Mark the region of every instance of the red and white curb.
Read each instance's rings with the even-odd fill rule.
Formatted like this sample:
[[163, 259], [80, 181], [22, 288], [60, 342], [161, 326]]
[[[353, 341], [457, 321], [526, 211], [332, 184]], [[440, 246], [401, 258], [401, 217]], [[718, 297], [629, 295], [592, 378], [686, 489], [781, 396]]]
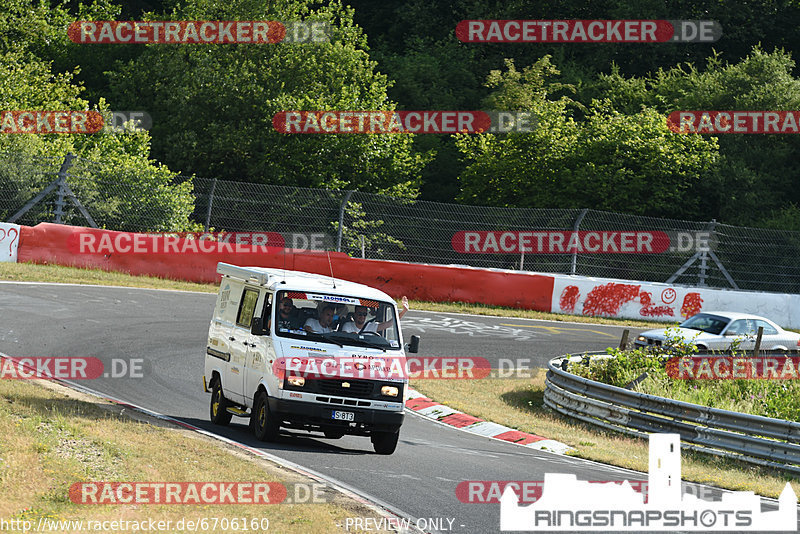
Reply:
[[501, 440], [534, 449], [563, 454], [574, 449], [563, 443], [540, 436], [520, 431], [495, 423], [483, 420], [456, 410], [432, 400], [413, 389], [409, 389], [408, 399], [406, 403], [406, 408], [425, 417], [464, 431]]

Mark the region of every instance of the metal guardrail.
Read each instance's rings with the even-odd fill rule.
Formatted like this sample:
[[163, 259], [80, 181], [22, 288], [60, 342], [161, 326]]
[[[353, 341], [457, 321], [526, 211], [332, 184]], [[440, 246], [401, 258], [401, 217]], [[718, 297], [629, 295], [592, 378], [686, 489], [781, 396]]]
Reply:
[[[544, 397], [545, 405], [563, 415], [607, 429], [644, 438], [647, 433], [679, 433], [683, 448], [741, 460], [756, 464], [781, 469], [800, 476], [800, 423], [708, 407], [641, 393], [579, 377], [562, 369], [561, 364], [569, 357], [560, 357], [549, 360]], [[601, 355], [605, 352], [590, 353], [582, 356]]]

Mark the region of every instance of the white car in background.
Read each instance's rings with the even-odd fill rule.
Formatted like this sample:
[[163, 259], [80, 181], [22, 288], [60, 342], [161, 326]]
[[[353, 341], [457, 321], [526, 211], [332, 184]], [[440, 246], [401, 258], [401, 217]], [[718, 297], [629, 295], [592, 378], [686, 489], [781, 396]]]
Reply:
[[656, 329], [643, 332], [633, 341], [637, 348], [652, 346], [661, 346], [665, 341], [669, 330], [672, 337], [676, 336], [694, 344], [700, 350], [728, 350], [734, 342], [738, 341], [738, 349], [753, 350], [759, 326], [763, 328], [760, 350], [800, 350], [800, 334], [787, 331], [764, 317], [743, 313], [710, 311], [696, 314], [679, 325], [670, 329]]

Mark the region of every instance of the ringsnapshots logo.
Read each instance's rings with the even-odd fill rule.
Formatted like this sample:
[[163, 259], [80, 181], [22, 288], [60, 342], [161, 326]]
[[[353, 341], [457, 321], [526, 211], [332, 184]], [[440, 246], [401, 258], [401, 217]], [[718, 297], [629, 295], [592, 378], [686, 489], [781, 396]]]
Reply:
[[277, 132], [287, 134], [422, 134], [529, 133], [535, 129], [536, 117], [532, 112], [522, 111], [383, 111], [331, 111], [282, 111], [275, 114], [272, 121], [273, 127]]
[[673, 133], [692, 134], [800, 134], [800, 111], [674, 111], [667, 116], [667, 126]]
[[542, 495], [531, 505], [520, 505], [514, 489], [506, 486], [500, 499], [501, 531], [644, 531], [665, 532], [688, 531], [692, 532], [727, 531], [797, 531], [797, 496], [788, 481], [778, 500], [778, 510], [762, 512], [760, 497], [752, 492], [733, 492], [723, 494], [720, 501], [705, 501], [692, 494], [682, 494], [680, 454], [680, 436], [676, 434], [650, 434], [649, 468], [647, 485], [649, 497], [646, 504], [642, 494], [636, 491], [629, 482], [600, 484], [577, 480], [575, 474], [545, 474]]
[[713, 43], [722, 37], [722, 27], [718, 22], [710, 20], [462, 20], [457, 24], [455, 32], [458, 39], [466, 43]]
[[75, 21], [68, 26], [68, 36], [71, 41], [78, 44], [290, 44], [323, 43], [331, 41], [332, 26], [324, 21], [229, 21], [188, 20], [184, 21]]

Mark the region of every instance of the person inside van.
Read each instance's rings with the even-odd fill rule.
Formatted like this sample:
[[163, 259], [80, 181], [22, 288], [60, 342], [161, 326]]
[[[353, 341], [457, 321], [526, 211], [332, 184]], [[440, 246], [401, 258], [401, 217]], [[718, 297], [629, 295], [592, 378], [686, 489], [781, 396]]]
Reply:
[[304, 329], [309, 332], [314, 333], [328, 333], [334, 331], [333, 324], [334, 306], [330, 304], [325, 304], [321, 309], [319, 313], [319, 319], [310, 318], [305, 322]]
[[[381, 332], [392, 326], [394, 322], [392, 319], [383, 322], [371, 321], [367, 324], [368, 308], [364, 306], [356, 306], [353, 321], [346, 322], [341, 328], [342, 332], [360, 333], [363, 332]], [[399, 314], [400, 320], [409, 309], [408, 298], [403, 295], [401, 303], [403, 308]]]
[[293, 300], [288, 297], [284, 297], [281, 301], [278, 311], [278, 316], [277, 325], [279, 330], [296, 330], [301, 328], [301, 320], [298, 309], [294, 307]]

